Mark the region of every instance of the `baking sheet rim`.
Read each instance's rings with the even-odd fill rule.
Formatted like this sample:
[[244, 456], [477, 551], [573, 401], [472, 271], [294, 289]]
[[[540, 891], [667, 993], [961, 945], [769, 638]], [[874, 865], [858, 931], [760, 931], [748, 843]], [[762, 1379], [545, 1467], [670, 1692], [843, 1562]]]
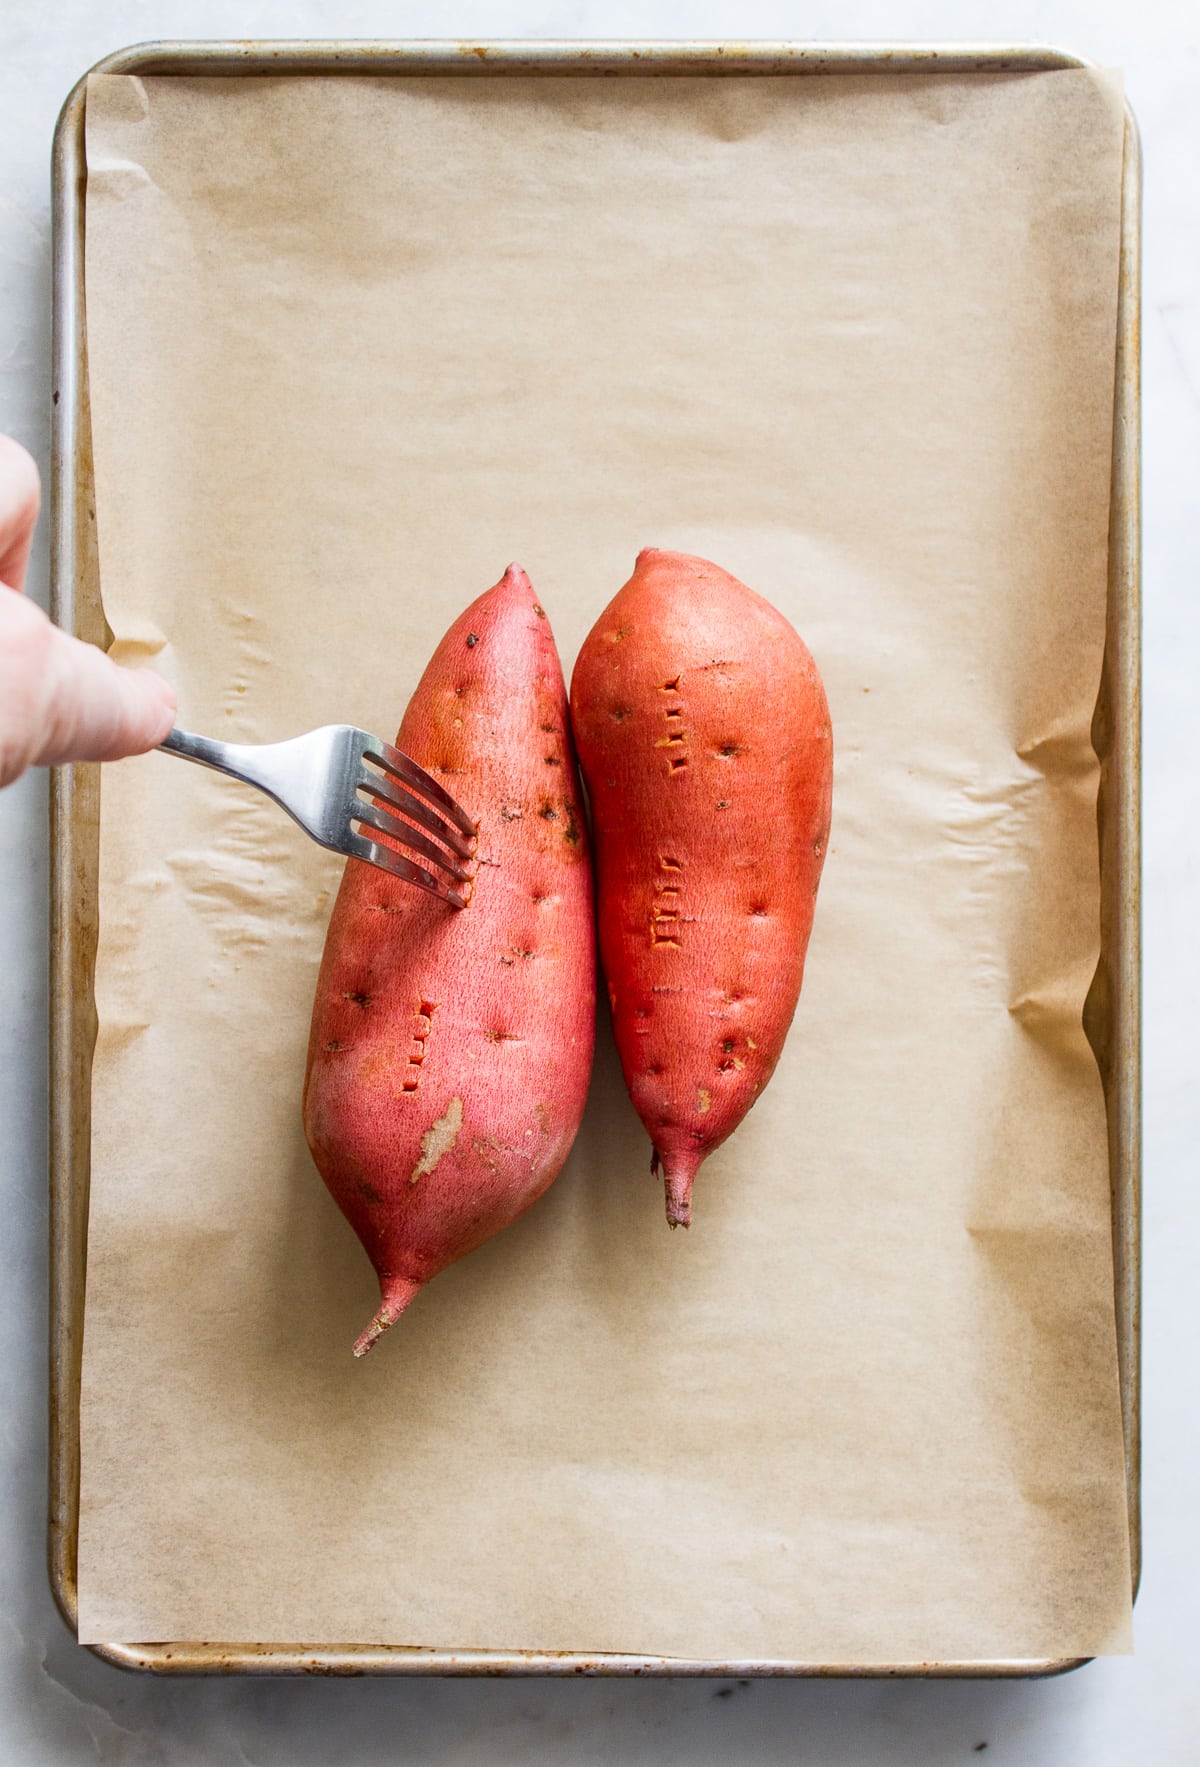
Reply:
[[[1141, 164], [1136, 122], [1126, 104], [1106, 653], [1096, 722], [1100, 749], [1101, 959], [1089, 1023], [1105, 1087], [1113, 1195], [1114, 1277], [1134, 1591], [1140, 1574], [1140, 211]], [[90, 1071], [96, 1024], [92, 983], [96, 942], [95, 855], [99, 794], [95, 767], [56, 769], [51, 789], [50, 1194], [51, 1219], [49, 1569], [52, 1592], [67, 1624], [76, 1630], [79, 1499], [79, 1402], [90, 1152]], [[397, 73], [748, 74], [1035, 72], [1088, 65], [1080, 58], [1042, 46], [760, 43], [345, 43], [148, 43], [113, 53], [90, 72], [297, 75], [316, 72]], [[120, 1667], [166, 1673], [775, 1675], [866, 1678], [876, 1676], [1026, 1677], [1064, 1672], [1085, 1660], [1005, 1660], [861, 1665], [713, 1661], [606, 1654], [447, 1650], [405, 1646], [181, 1643], [90, 1645], [95, 1654]], [[54, 139], [54, 395], [51, 521], [51, 606], [57, 622], [93, 640], [104, 636], [96, 584], [86, 379], [83, 273], [85, 74], [64, 103]]]

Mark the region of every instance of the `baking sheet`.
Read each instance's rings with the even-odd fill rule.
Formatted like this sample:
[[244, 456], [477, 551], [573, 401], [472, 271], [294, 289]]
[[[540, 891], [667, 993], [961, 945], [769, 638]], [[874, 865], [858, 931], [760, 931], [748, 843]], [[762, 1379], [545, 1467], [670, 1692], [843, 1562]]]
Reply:
[[437, 1281], [394, 1342], [357, 1370], [345, 1348], [373, 1303], [369, 1270], [307, 1163], [296, 1115], [309, 997], [335, 868], [263, 802], [155, 756], [105, 774], [93, 1184], [82, 1415], [80, 1637], [306, 1638], [857, 1662], [1083, 1654], [1127, 1645], [1129, 1593], [1102, 1100], [1077, 1017], [1097, 951], [1095, 763], [1086, 740], [1102, 645], [1122, 114], [1117, 84], [1101, 75], [1064, 73], [1016, 78], [785, 81], [94, 79], [88, 97], [87, 293], [103, 586], [119, 649], [171, 672], [188, 725], [254, 739], [337, 718], [388, 728], [448, 617], [516, 555], [532, 572], [567, 660], [645, 541], [706, 551], [778, 601], [825, 669], [839, 752], [834, 834], [800, 1014], [773, 1088], [702, 1179], [693, 1234], [669, 1236], [605, 1035], [586, 1129], [567, 1174], [524, 1223]]

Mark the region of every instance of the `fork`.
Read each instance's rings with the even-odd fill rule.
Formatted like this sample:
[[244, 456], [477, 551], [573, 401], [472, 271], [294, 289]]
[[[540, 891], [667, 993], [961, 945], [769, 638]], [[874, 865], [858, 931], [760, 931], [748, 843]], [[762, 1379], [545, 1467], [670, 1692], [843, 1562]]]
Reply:
[[[468, 897], [451, 886], [469, 882], [471, 875], [461, 862], [471, 858], [477, 825], [436, 780], [393, 746], [356, 727], [335, 724], [274, 744], [233, 744], [173, 729], [159, 747], [165, 752], [199, 763], [262, 790], [286, 811], [313, 840], [336, 852], [368, 862], [433, 894], [457, 910], [466, 906]], [[359, 826], [383, 834], [428, 863], [416, 863], [359, 831]]]

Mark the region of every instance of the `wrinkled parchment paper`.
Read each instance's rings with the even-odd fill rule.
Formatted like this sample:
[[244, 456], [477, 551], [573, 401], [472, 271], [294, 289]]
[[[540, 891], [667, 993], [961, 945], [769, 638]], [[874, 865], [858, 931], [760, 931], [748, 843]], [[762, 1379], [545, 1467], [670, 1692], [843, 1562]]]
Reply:
[[189, 1638], [550, 1648], [852, 1663], [1072, 1655], [1128, 1648], [1130, 1595], [1102, 1095], [1079, 1015], [1098, 952], [1096, 765], [1088, 740], [1102, 650], [1122, 116], [1115, 80], [1067, 73], [978, 78], [92, 78], [88, 96], [87, 299], [103, 593], [119, 657], [152, 661], [177, 684], [184, 727], [254, 741], [343, 720], [390, 733], [442, 628], [515, 557], [531, 572], [569, 666], [587, 629], [646, 542], [708, 554], [777, 602], [810, 643], [829, 686], [837, 754], [834, 829], [799, 1015], [772, 1087], [698, 1181], [693, 1231], [671, 1235], [604, 1025], [585, 1130], [562, 1180], [522, 1223], [440, 1278], [364, 1366], [348, 1354], [377, 1297], [372, 1271], [308, 1162], [298, 1112], [310, 1002], [337, 866], [254, 793], [159, 755], [105, 770], [94, 1141], [83, 1394], [80, 1628], [84, 1640]]

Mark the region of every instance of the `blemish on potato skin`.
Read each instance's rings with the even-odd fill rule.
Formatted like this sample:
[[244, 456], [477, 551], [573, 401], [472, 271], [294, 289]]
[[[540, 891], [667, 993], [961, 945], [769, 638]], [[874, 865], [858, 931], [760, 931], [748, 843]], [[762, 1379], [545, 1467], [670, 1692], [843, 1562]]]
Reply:
[[432, 1173], [446, 1153], [452, 1150], [457, 1140], [463, 1122], [463, 1102], [461, 1097], [456, 1095], [451, 1100], [444, 1115], [433, 1122], [421, 1138], [421, 1155], [409, 1179], [410, 1184], [415, 1184], [421, 1177]]
[[498, 1168], [495, 1153], [507, 1151], [495, 1136], [488, 1135], [475, 1138], [472, 1144], [474, 1152], [480, 1156], [491, 1171], [495, 1172]]
[[699, 1112], [703, 1114], [709, 1111], [711, 1103], [711, 1094], [707, 1088], [703, 1087], [699, 1087], [697, 1093], [697, 1107]]
[[466, 641], [467, 648], [473, 648], [478, 644], [479, 640], [478, 635], [472, 632], [467, 634]]

